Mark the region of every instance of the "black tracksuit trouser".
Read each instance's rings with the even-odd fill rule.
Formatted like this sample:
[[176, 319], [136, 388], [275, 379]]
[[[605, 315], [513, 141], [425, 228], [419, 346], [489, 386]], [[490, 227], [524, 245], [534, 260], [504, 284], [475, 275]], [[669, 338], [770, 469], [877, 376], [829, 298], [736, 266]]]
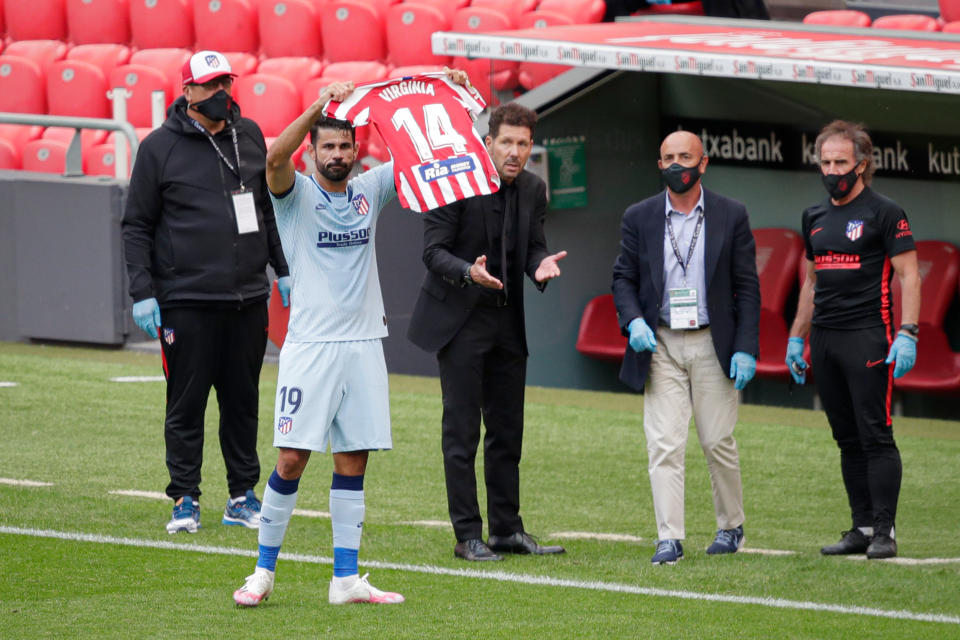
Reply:
[[162, 309], [160, 335], [167, 386], [167, 398], [165, 428], [166, 458], [170, 481], [165, 493], [174, 500], [188, 495], [199, 499], [204, 437], [204, 416], [211, 387], [216, 390], [220, 416], [219, 437], [231, 497], [242, 496], [259, 482], [260, 468], [257, 450], [258, 403], [259, 378], [266, 346], [268, 317], [266, 303], [261, 301], [238, 308], [180, 307]]

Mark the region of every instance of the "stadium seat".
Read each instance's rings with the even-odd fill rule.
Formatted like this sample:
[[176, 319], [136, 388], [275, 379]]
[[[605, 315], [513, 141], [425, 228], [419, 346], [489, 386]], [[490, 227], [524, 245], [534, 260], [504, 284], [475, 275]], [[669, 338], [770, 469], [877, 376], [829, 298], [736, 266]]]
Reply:
[[130, 64], [137, 64], [151, 67], [161, 72], [168, 79], [173, 99], [182, 93], [181, 75], [183, 66], [192, 54], [191, 50], [176, 48], [161, 48], [157, 49], [145, 49], [137, 51], [131, 55]]
[[5, 56], [17, 56], [29, 59], [35, 62], [40, 66], [42, 73], [46, 74], [51, 64], [66, 57], [69, 47], [59, 40], [26, 40], [11, 42], [4, 51]]
[[110, 75], [109, 87], [124, 87], [133, 94], [127, 99], [127, 111], [128, 121], [136, 127], [152, 127], [152, 92], [156, 90], [164, 90], [164, 105], [169, 106], [175, 98], [182, 94], [180, 73], [183, 65], [190, 56], [190, 51], [182, 49], [149, 49], [136, 52], [131, 57], [130, 64], [118, 66]]
[[[367, 84], [384, 80], [388, 77], [388, 66], [376, 61], [356, 61], [352, 62], [345, 62], [331, 63], [325, 67], [321, 76], [304, 86], [304, 98], [313, 91], [315, 97], [323, 87], [335, 81], [352, 81], [357, 85]], [[323, 85], [313, 85], [318, 82], [323, 82]]]
[[195, 41], [193, 15], [191, 0], [130, 0], [131, 41], [133, 46], [139, 49], [168, 48], [182, 48], [193, 49]]
[[442, 71], [443, 67], [439, 65], [409, 65], [411, 66], [396, 67], [389, 69], [387, 79], [392, 79], [415, 76], [426, 73], [432, 73]]
[[803, 18], [803, 23], [811, 25], [846, 26], [853, 27], [871, 27], [871, 19], [869, 15], [863, 12], [854, 10], [824, 10], [822, 11], [815, 11], [808, 14]]
[[451, 21], [456, 11], [469, 5], [469, 0], [403, 0], [402, 4], [411, 4], [434, 7], [444, 14], [447, 19]]
[[274, 137], [279, 135], [285, 127], [301, 114], [301, 99], [299, 87], [286, 78], [258, 72], [238, 79], [234, 84], [232, 95], [239, 105], [244, 116], [253, 120], [259, 125], [265, 137]]
[[23, 148], [22, 157], [22, 170], [27, 171], [61, 174], [65, 173], [66, 163], [66, 154], [68, 147], [68, 143], [58, 140], [49, 140], [39, 139], [26, 143]]
[[6, 31], [6, 26], [4, 14], [4, 3], [0, 0], [0, 51], [2, 51], [3, 45], [3, 38]]
[[324, 68], [322, 63], [314, 58], [304, 57], [281, 57], [262, 60], [257, 69], [257, 73], [267, 74], [288, 79], [298, 88], [302, 87], [309, 81], [320, 76]]
[[116, 43], [126, 43], [130, 41], [129, 0], [67, 0], [66, 10], [69, 38], [75, 44]]
[[248, 75], [256, 72], [257, 67], [259, 63], [259, 59], [255, 55], [245, 52], [222, 52], [229, 62], [231, 67], [232, 72], [238, 76]]
[[541, 0], [534, 13], [540, 14], [541, 17], [550, 16], [567, 19], [569, 24], [586, 24], [600, 22], [604, 15], [606, 7], [604, 0]]
[[65, 0], [5, 0], [4, 8], [7, 36], [14, 41], [25, 40], [64, 40], [67, 36], [67, 26]]
[[[93, 146], [104, 143], [109, 131], [96, 129], [81, 129], [81, 147], [84, 154]], [[65, 142], [68, 146], [75, 136], [76, 130], [68, 127], [47, 127], [41, 136], [40, 140], [50, 141], [51, 140]]]
[[[526, 89], [532, 89], [572, 68], [571, 66], [528, 62], [521, 62], [518, 68], [519, 83]], [[541, 28], [556, 25], [567, 25], [574, 24], [570, 18], [562, 14], [551, 12], [542, 13], [539, 10], [522, 15], [518, 23], [518, 29]]]
[[605, 361], [616, 362], [622, 361], [627, 345], [627, 338], [623, 336], [620, 329], [615, 306], [612, 294], [605, 294], [591, 299], [587, 304], [582, 314], [575, 347], [577, 351], [589, 357]]
[[275, 279], [272, 285], [268, 308], [268, 337], [273, 344], [278, 348], [282, 348], [287, 332], [290, 312], [290, 308], [282, 306], [282, 300], [278, 288], [277, 282]]
[[[492, 92], [496, 90], [503, 90], [515, 88], [519, 81], [518, 75], [519, 63], [515, 61], [509, 61], [482, 59], [469, 59], [465, 57], [453, 57], [453, 66], [464, 70], [487, 102], [491, 102]], [[516, 23], [510, 16], [498, 10], [471, 6], [457, 11], [452, 22], [452, 30], [460, 32], [482, 32], [511, 30], [516, 28]]]
[[402, 3], [393, 6], [388, 10], [386, 22], [387, 41], [390, 61], [397, 66], [424, 65], [449, 65], [452, 57], [434, 55], [431, 46], [431, 34], [436, 31], [448, 31], [452, 23], [445, 13], [434, 7], [412, 3]]
[[930, 32], [935, 32], [940, 30], [940, 26], [936, 19], [926, 15], [920, 14], [899, 14], [895, 15], [888, 15], [879, 17], [873, 21], [872, 27], [877, 29], [906, 30]]
[[960, 0], [939, 0], [938, 3], [941, 18], [947, 23], [958, 21], [960, 21]]
[[[330, 0], [322, 8], [321, 30], [326, 57], [330, 62], [359, 61], [369, 60], [380, 61], [385, 60], [387, 56], [385, 21], [388, 4], [380, 6], [361, 0]], [[352, 37], [342, 37], [346, 33], [350, 33]]]
[[[295, 56], [305, 56], [318, 57], [322, 55], [320, 15], [319, 6], [311, 0], [260, 0], [259, 9], [259, 33], [262, 54], [268, 57]], [[341, 32], [341, 38], [349, 32]], [[351, 33], [350, 39], [357, 37]]]
[[473, 0], [469, 6], [473, 8], [479, 8], [495, 10], [505, 14], [516, 24], [522, 14], [535, 10], [538, 0]]
[[53, 115], [61, 115], [100, 118], [111, 118], [112, 109], [107, 94], [110, 88], [108, 84], [108, 76], [100, 68], [82, 60], [64, 60], [52, 64], [46, 78], [46, 88], [48, 104], [48, 112]]
[[[937, 393], [957, 393], [960, 389], [960, 352], [952, 352], [944, 323], [948, 310], [957, 295], [960, 276], [960, 249], [949, 243], [940, 241], [929, 240], [916, 242], [921, 280], [921, 305], [919, 321], [920, 330], [915, 367], [902, 377], [894, 380], [895, 389], [902, 391]], [[894, 274], [892, 289], [895, 315], [894, 326], [900, 327], [902, 291], [898, 277]]]
[[193, 20], [196, 27], [196, 49], [201, 50], [209, 49], [219, 51], [244, 51], [256, 54], [259, 48], [258, 19], [257, 6], [253, 0], [193, 0]]
[[705, 15], [705, 11], [701, 2], [699, 0], [691, 2], [681, 2], [662, 4], [648, 4], [645, 8], [635, 11], [630, 15], [637, 16], [687, 15], [696, 15], [700, 16]]
[[769, 378], [787, 378], [790, 372], [784, 360], [789, 328], [785, 313], [787, 300], [797, 285], [796, 274], [804, 254], [804, 246], [801, 236], [793, 230], [771, 228], [753, 230], [756, 246], [756, 261], [761, 293], [761, 309], [759, 331], [759, 354], [756, 371], [757, 376]]
[[40, 66], [32, 60], [15, 56], [1, 55], [0, 60], [0, 112], [9, 112], [42, 114], [46, 113], [46, 91], [44, 75]]
[[119, 44], [89, 44], [75, 46], [68, 51], [65, 59], [71, 61], [81, 61], [92, 64], [101, 70], [107, 78], [117, 66], [130, 62], [131, 50], [127, 46]]
[[21, 166], [20, 150], [10, 141], [0, 138], [0, 170], [19, 170]]
[[28, 142], [34, 140], [39, 139], [43, 132], [43, 127], [38, 126], [24, 125], [0, 124], [0, 139], [5, 140], [13, 145], [17, 151], [18, 155], [22, 156], [22, 150], [24, 145]]

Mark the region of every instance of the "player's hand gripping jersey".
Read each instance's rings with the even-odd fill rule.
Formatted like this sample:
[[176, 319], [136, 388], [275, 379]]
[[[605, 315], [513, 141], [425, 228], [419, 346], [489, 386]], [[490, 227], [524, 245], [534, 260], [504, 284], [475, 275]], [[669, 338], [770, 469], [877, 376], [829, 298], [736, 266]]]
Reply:
[[482, 140], [473, 127], [473, 121], [486, 105], [475, 89], [463, 87], [450, 81], [444, 73], [431, 73], [357, 87], [344, 103], [330, 102], [324, 107], [323, 115], [352, 122], [355, 126], [374, 124], [390, 150], [393, 159], [395, 184], [402, 206], [417, 212], [433, 209], [468, 197], [493, 193], [499, 189], [499, 177]]

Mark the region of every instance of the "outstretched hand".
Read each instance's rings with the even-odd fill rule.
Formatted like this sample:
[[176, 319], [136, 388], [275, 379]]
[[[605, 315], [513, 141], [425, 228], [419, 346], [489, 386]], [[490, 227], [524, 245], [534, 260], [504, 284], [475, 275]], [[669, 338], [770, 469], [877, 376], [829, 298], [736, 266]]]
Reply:
[[467, 73], [461, 69], [451, 68], [445, 66], [443, 70], [444, 72], [451, 81], [462, 86], [469, 86], [469, 79]]
[[504, 288], [501, 281], [490, 274], [486, 269], [487, 257], [481, 254], [470, 268], [470, 276], [474, 283], [487, 288], [500, 290]]
[[561, 271], [557, 263], [567, 256], [567, 251], [561, 251], [557, 253], [546, 257], [542, 260], [535, 273], [534, 279], [539, 283], [542, 283], [557, 277], [561, 276]]
[[334, 82], [324, 88], [318, 97], [317, 102], [324, 106], [328, 101], [342, 102], [347, 99], [354, 90], [355, 86], [351, 80], [344, 82]]

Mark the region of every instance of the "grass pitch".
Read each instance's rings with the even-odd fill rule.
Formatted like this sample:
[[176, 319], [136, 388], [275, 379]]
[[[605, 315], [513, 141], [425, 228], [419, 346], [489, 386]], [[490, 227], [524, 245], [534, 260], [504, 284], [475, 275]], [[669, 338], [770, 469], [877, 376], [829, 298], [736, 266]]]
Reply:
[[[551, 637], [938, 638], [960, 637], [960, 542], [959, 423], [902, 418], [894, 421], [905, 468], [897, 528], [901, 557], [921, 564], [824, 558], [817, 551], [849, 525], [837, 451], [821, 412], [742, 406], [737, 431], [743, 474], [748, 549], [793, 552], [789, 555], [705, 556], [715, 528], [706, 466], [692, 431], [687, 458], [687, 556], [673, 568], [649, 565], [655, 534], [641, 421], [642, 396], [528, 388], [521, 502], [525, 527], [545, 540], [566, 545], [567, 555], [547, 558], [511, 557], [491, 568], [454, 559], [452, 530], [421, 523], [447, 520], [439, 439], [440, 395], [437, 379], [391, 376], [394, 451], [372, 454], [366, 480], [367, 518], [360, 560], [375, 586], [404, 593], [408, 602], [398, 606], [331, 606], [325, 603], [332, 541], [328, 519], [294, 515], [284, 546], [273, 597], [254, 611], [235, 608], [230, 594], [253, 569], [256, 532], [218, 524], [227, 493], [217, 437], [215, 395], [207, 415], [201, 532], [168, 536], [163, 527], [170, 514], [170, 502], [112, 494], [117, 490], [162, 492], [167, 482], [163, 448], [164, 383], [114, 383], [111, 377], [160, 375], [159, 355], [0, 343], [0, 381], [18, 385], [0, 388], [0, 478], [51, 483], [48, 487], [0, 484], [0, 638], [308, 637], [453, 638]], [[327, 511], [330, 456], [316, 454], [302, 481], [297, 509]], [[261, 489], [276, 457], [271, 445], [276, 367], [267, 364], [261, 378]], [[642, 540], [569, 539], [562, 532], [621, 534]]]

